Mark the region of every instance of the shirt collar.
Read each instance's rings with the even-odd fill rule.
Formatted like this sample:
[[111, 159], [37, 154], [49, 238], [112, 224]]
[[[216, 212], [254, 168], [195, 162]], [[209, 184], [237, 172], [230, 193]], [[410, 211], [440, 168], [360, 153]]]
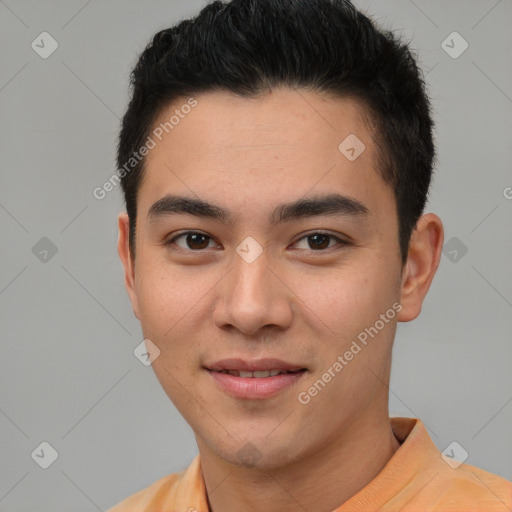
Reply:
[[[421, 469], [422, 465], [428, 464], [428, 457], [439, 457], [439, 453], [421, 420], [417, 418], [390, 417], [392, 429], [401, 445], [382, 470], [377, 476], [355, 495], [333, 512], [348, 512], [373, 507], [377, 507], [389, 501], [411, 482]], [[207, 496], [205, 484], [201, 469], [200, 457], [198, 453], [183, 474], [178, 486], [175, 505], [177, 509], [189, 512], [209, 512]]]

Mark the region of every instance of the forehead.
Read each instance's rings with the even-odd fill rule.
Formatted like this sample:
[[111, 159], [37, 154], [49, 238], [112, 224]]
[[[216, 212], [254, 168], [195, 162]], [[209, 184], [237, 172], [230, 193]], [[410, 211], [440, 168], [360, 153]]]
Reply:
[[194, 96], [195, 106], [188, 97], [176, 100], [161, 112], [154, 124], [150, 135], [156, 144], [145, 159], [145, 175], [139, 192], [140, 212], [147, 211], [153, 203], [167, 193], [184, 192], [204, 198], [215, 196], [222, 203], [242, 207], [248, 202], [267, 200], [274, 198], [294, 200], [310, 191], [318, 193], [336, 191], [366, 202], [379, 203], [379, 195], [390, 196], [392, 192], [377, 171], [378, 156], [371, 132], [365, 120], [364, 106], [356, 100], [335, 98], [317, 92], [280, 88], [271, 91], [258, 98], [245, 98], [226, 92], [211, 92]]
[[[263, 151], [268, 146], [279, 146], [294, 145], [301, 148], [305, 142], [310, 154], [312, 148], [324, 149], [336, 147], [349, 134], [357, 135], [362, 139], [368, 139], [369, 133], [368, 127], [364, 121], [366, 112], [362, 102], [354, 98], [335, 98], [324, 93], [281, 87], [267, 92], [256, 98], [241, 97], [225, 91], [207, 92], [195, 97], [196, 106], [189, 108], [190, 98], [177, 99], [160, 113], [154, 123], [153, 130], [159, 131], [158, 139], [172, 139], [178, 144], [194, 138], [194, 152], [198, 155], [215, 150], [233, 150], [249, 148], [254, 149], [260, 147]], [[152, 152], [152, 157], [159, 152]]]

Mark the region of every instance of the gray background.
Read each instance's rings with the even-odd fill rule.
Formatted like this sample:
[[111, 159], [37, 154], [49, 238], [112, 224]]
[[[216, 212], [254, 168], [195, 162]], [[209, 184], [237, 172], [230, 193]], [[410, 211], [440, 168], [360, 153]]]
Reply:
[[[1, 145], [0, 221], [2, 232], [2, 263], [0, 267], [0, 308], [2, 335], [0, 426], [0, 511], [101, 511], [165, 475], [185, 468], [197, 451], [192, 432], [164, 393], [150, 368], [141, 364], [132, 352], [143, 338], [124, 288], [121, 263], [118, 258], [116, 216], [123, 207], [119, 188], [98, 201], [91, 193], [115, 172], [115, 144], [120, 119], [127, 104], [128, 78], [132, 65], [152, 34], [197, 11], [205, 2], [100, 0], [48, 1], [0, 0], [0, 115]], [[512, 87], [511, 0], [459, 1], [356, 1], [382, 24], [410, 38], [425, 70], [435, 111], [439, 160], [428, 209], [443, 218], [447, 241], [456, 236], [446, 250], [419, 319], [398, 326], [390, 391], [390, 412], [394, 415], [421, 417], [440, 450], [455, 440], [470, 453], [467, 462], [512, 480], [512, 387], [510, 378], [512, 318], [512, 208], [511, 139]], [[45, 471], [30, 455], [45, 440], [58, 451], [58, 459]], [[43, 30], [49, 32], [60, 46], [45, 60], [30, 47]], [[440, 44], [455, 30], [469, 43], [469, 48], [456, 59], [447, 54]], [[58, 252], [41, 253], [48, 245], [49, 238]], [[454, 40], [454, 50], [460, 49], [460, 40]]]

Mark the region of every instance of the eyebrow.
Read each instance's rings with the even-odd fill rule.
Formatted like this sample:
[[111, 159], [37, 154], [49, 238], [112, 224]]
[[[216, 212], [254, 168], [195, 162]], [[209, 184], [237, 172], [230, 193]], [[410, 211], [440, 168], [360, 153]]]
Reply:
[[[369, 215], [369, 209], [357, 199], [336, 193], [321, 195], [299, 199], [293, 202], [279, 205], [275, 208], [268, 220], [272, 226], [296, 219], [319, 216], [338, 216], [363, 217]], [[189, 214], [199, 217], [213, 219], [229, 226], [233, 225], [234, 214], [230, 210], [208, 202], [198, 198], [168, 194], [155, 202], [148, 210], [147, 221], [174, 214]]]

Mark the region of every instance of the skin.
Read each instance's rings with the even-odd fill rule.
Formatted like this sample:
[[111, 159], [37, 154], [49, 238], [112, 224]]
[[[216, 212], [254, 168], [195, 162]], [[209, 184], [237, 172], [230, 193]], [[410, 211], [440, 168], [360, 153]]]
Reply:
[[[413, 234], [406, 264], [402, 266], [398, 241], [398, 222], [393, 192], [377, 171], [377, 149], [363, 115], [363, 106], [352, 99], [333, 98], [317, 92], [279, 88], [257, 99], [240, 98], [224, 91], [197, 95], [198, 105], [146, 156], [146, 173], [139, 191], [135, 261], [128, 249], [128, 214], [120, 212], [118, 249], [124, 268], [125, 283], [136, 317], [140, 320], [144, 336], [160, 348], [160, 356], [151, 364], [163, 389], [195, 432], [210, 509], [216, 512], [313, 510], [331, 512], [372, 481], [399, 447], [388, 417], [388, 390], [392, 348], [397, 322], [416, 319], [439, 263], [444, 238], [442, 221], [433, 213], [422, 215]], [[218, 388], [202, 365], [228, 357], [253, 358], [276, 357], [309, 369], [299, 382], [272, 397], [258, 401], [233, 398]], [[334, 192], [355, 198], [369, 209], [367, 216], [317, 216], [297, 219], [272, 227], [268, 218], [275, 206], [305, 197]], [[233, 226], [187, 214], [169, 215], [147, 222], [150, 205], [168, 193], [198, 197], [233, 211]], [[296, 394], [311, 387], [364, 330], [373, 325], [395, 302], [403, 309], [306, 405], [299, 402]], [[355, 161], [349, 161], [337, 148], [349, 134], [356, 134], [367, 148]], [[253, 263], [246, 263], [235, 250], [248, 235], [255, 239], [264, 251]], [[188, 246], [186, 235], [167, 246], [162, 243], [191, 228], [210, 236]], [[325, 248], [318, 249], [307, 241], [320, 229], [349, 243], [341, 244], [333, 238], [322, 239]], [[245, 464], [238, 452], [250, 442], [259, 459]], [[172, 103], [154, 124], [167, 120], [186, 99]]]

